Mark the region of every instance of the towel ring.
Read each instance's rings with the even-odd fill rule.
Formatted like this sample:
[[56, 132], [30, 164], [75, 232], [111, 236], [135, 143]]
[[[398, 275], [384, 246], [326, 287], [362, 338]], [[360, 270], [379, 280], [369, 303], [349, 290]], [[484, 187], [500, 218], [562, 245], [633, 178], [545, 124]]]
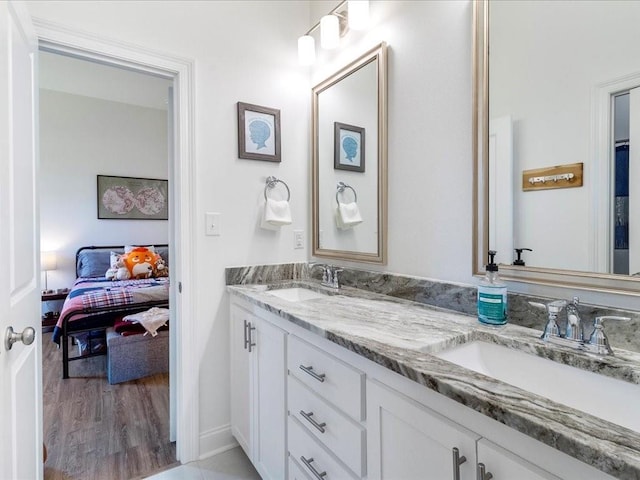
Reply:
[[287, 191], [287, 201], [291, 200], [290, 199], [290, 190], [287, 184], [283, 181], [279, 179], [274, 176], [270, 176], [266, 178], [266, 183], [264, 191], [264, 197], [266, 201], [267, 199], [267, 190], [270, 189], [274, 189], [277, 184], [278, 183], [282, 183], [285, 187]]
[[336, 201], [339, 205], [339, 194], [344, 192], [345, 189], [349, 189], [353, 192], [354, 198], [354, 202], [357, 202], [357, 194], [354, 188], [351, 186], [342, 182], [338, 182], [337, 187], [336, 197]]

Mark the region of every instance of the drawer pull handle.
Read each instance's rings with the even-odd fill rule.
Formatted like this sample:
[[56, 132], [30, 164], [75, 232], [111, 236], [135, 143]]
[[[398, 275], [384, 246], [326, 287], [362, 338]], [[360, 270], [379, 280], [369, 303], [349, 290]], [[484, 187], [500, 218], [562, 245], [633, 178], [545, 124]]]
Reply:
[[248, 323], [246, 319], [244, 321], [244, 349], [246, 350], [248, 346], [249, 341], [248, 338]]
[[478, 463], [477, 466], [477, 480], [491, 480], [493, 477], [492, 473], [488, 472], [486, 472], [486, 468], [484, 464], [482, 463]]
[[307, 459], [303, 456], [300, 457], [301, 460], [305, 465], [313, 474], [318, 480], [323, 480], [327, 473], [326, 471], [320, 472], [317, 471], [311, 464], [314, 460], [313, 458]]
[[313, 367], [311, 366], [306, 367], [302, 365], [300, 365], [300, 369], [302, 370], [320, 382], [324, 382], [325, 380], [325, 374], [318, 374], [313, 371]]
[[311, 412], [307, 413], [302, 410], [300, 410], [300, 415], [301, 415], [318, 430], [322, 433], [325, 433], [325, 429], [326, 423], [324, 422], [319, 424], [312, 418], [311, 417], [313, 416], [313, 412]]
[[466, 462], [467, 460], [465, 456], [460, 456], [459, 448], [455, 447], [452, 449], [453, 463], [453, 480], [460, 480], [460, 465]]
[[246, 322], [245, 327], [246, 329], [245, 348], [247, 348], [250, 353], [252, 352], [252, 347], [257, 346], [255, 345], [257, 344], [253, 343], [252, 335], [252, 331], [257, 330], [255, 329], [257, 328], [252, 326], [251, 322], [248, 322], [244, 321]]

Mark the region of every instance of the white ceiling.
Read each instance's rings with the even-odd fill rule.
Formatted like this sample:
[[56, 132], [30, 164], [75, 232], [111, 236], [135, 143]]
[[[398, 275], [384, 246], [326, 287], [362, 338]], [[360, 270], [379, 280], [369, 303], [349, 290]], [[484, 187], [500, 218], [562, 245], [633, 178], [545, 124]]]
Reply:
[[168, 87], [173, 83], [169, 80], [112, 66], [104, 65], [86, 60], [40, 51], [39, 56], [39, 88], [96, 98], [163, 110], [167, 110]]

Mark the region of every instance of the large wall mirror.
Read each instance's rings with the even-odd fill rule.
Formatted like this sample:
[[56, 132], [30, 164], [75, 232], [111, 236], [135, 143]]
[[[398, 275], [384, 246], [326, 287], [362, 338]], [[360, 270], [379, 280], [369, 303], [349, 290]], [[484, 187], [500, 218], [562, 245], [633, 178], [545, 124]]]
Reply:
[[313, 88], [312, 99], [313, 255], [319, 257], [386, 264], [387, 194], [387, 181], [386, 46], [383, 42]]
[[[474, 273], [483, 272], [487, 249], [497, 249], [503, 277], [514, 280], [640, 295], [640, 265], [640, 76], [640, 45], [637, 41], [637, 26], [640, 22], [640, 2], [598, 0], [541, 2], [535, 0], [514, 2], [479, 0], [474, 3], [474, 98], [475, 106], [474, 143], [477, 210], [475, 220]], [[527, 189], [523, 173], [572, 164], [582, 164], [583, 184], [579, 187]], [[516, 248], [531, 248], [523, 254], [524, 266], [513, 265]], [[549, 183], [545, 187], [561, 185], [542, 172]]]

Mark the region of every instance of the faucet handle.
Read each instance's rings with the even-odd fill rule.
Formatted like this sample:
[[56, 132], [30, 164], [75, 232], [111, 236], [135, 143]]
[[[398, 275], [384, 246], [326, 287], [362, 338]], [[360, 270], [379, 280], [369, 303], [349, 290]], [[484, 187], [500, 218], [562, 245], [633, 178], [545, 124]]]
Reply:
[[552, 337], [561, 337], [560, 330], [556, 322], [558, 313], [566, 306], [567, 302], [564, 300], [556, 300], [546, 304], [535, 302], [529, 302], [530, 305], [537, 308], [544, 309], [548, 314], [548, 319], [543, 332], [540, 338], [546, 341]]
[[608, 339], [604, 330], [604, 320], [630, 321], [630, 317], [612, 316], [599, 316], [594, 319], [594, 329], [586, 346], [587, 350], [602, 355], [612, 355], [613, 352], [609, 344]]

